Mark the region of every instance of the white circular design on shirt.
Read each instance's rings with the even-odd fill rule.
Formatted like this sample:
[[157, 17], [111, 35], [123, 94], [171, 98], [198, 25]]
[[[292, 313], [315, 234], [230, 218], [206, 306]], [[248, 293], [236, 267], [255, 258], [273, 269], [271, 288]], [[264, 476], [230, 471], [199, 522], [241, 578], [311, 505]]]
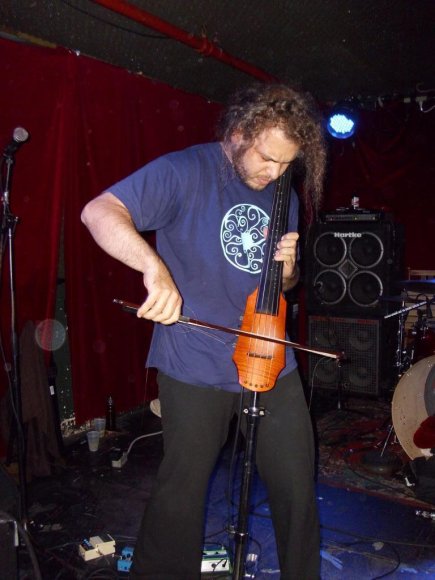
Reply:
[[232, 265], [241, 270], [252, 273], [260, 273], [261, 269], [265, 243], [264, 228], [269, 224], [269, 216], [260, 208], [254, 205], [246, 204], [239, 204], [232, 207], [225, 215], [222, 221], [221, 230], [221, 243], [223, 251], [225, 257]]

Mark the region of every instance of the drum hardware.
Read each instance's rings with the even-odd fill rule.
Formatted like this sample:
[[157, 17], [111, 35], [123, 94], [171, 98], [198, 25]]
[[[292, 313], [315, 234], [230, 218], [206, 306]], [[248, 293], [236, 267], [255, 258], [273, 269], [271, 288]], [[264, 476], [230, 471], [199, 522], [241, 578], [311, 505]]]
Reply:
[[[384, 319], [399, 316], [397, 335], [396, 366], [398, 384], [400, 384], [409, 369], [416, 360], [417, 353], [415, 350], [417, 344], [415, 341], [411, 351], [405, 347], [405, 324], [408, 312], [412, 310], [425, 308], [427, 315], [431, 316], [430, 310], [430, 306], [435, 300], [435, 298], [418, 301], [410, 306], [404, 304], [410, 301], [405, 290], [400, 297], [384, 297], [381, 299], [402, 303], [402, 308], [395, 312], [384, 316]], [[388, 445], [394, 433], [405, 451], [407, 451], [397, 433], [396, 427], [397, 421], [392, 414], [391, 424], [390, 424], [386, 438], [381, 445], [381, 449], [368, 451], [364, 456], [362, 461], [366, 469], [374, 473], [391, 475], [402, 467], [402, 463], [400, 459], [394, 452], [386, 451]], [[418, 322], [415, 329], [416, 336], [418, 333], [427, 335], [427, 329], [426, 318], [423, 314], [423, 310], [418, 310]]]
[[433, 321], [430, 310], [430, 306], [429, 304], [425, 315], [420, 309], [417, 313], [418, 317], [410, 332], [412, 339], [411, 343], [412, 357], [412, 362], [415, 363], [425, 358], [435, 354], [435, 328], [432, 328], [431, 321]]
[[387, 435], [384, 441], [381, 443], [382, 447], [381, 449], [373, 449], [365, 453], [362, 460], [365, 469], [373, 473], [390, 476], [402, 467], [402, 462], [396, 453], [386, 450], [394, 431], [392, 422], [389, 427]]
[[[431, 305], [435, 303], [435, 296], [421, 300], [409, 298], [405, 289], [399, 297], [381, 297], [381, 299], [393, 302], [402, 302], [402, 307], [398, 311], [385, 315], [384, 319], [399, 316], [397, 336], [396, 365], [398, 382], [393, 394], [391, 415], [392, 421], [381, 450], [374, 450], [367, 452], [363, 458], [363, 462], [368, 470], [378, 473], [385, 473], [390, 475], [401, 467], [401, 462], [398, 456], [385, 450], [394, 432], [403, 449], [411, 459], [420, 456], [426, 456], [431, 454], [430, 450], [424, 450], [418, 449], [413, 441], [413, 437], [423, 420], [428, 417], [428, 408], [430, 416], [435, 414], [435, 403], [432, 404], [431, 398], [435, 392], [434, 380], [435, 376], [435, 356], [428, 356], [435, 354], [435, 332], [429, 327], [429, 322], [432, 318]], [[418, 319], [412, 330], [415, 339], [411, 346], [411, 350], [405, 347], [405, 324], [408, 313], [416, 308]], [[401, 282], [407, 289], [424, 292], [429, 288], [435, 292], [435, 280]], [[418, 384], [411, 388], [414, 377], [418, 379]], [[424, 393], [415, 393], [416, 388], [424, 388]], [[408, 306], [404, 304], [415, 300], [414, 304]]]
[[[427, 318], [432, 316], [430, 305], [435, 302], [435, 295], [431, 299], [427, 298], [423, 301], [418, 301], [409, 306], [404, 306], [409, 300], [404, 292], [401, 297], [403, 307], [397, 311], [384, 316], [384, 319], [399, 316], [399, 320], [397, 337], [396, 366], [398, 379], [400, 379], [404, 372], [415, 362], [434, 353], [435, 345], [431, 346], [431, 339], [435, 340], [435, 334], [427, 325]], [[426, 311], [426, 318], [424, 322], [422, 310], [418, 310], [418, 320], [413, 330], [415, 334], [415, 339], [410, 349], [405, 347], [405, 324], [408, 313], [412, 310], [424, 308]], [[427, 348], [434, 348], [430, 353]]]
[[399, 457], [393, 452], [388, 451], [384, 454], [375, 450], [367, 452], [363, 457], [362, 462], [366, 470], [379, 475], [391, 476], [402, 467], [402, 463]]

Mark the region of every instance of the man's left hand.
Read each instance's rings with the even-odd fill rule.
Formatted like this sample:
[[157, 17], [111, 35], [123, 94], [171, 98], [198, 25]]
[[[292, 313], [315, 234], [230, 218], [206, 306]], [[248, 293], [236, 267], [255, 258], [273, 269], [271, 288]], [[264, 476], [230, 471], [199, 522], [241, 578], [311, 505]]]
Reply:
[[277, 249], [275, 253], [274, 259], [283, 262], [283, 289], [288, 290], [295, 286], [299, 279], [299, 270], [297, 264], [297, 243], [300, 235], [296, 232], [288, 232], [282, 236], [281, 240], [277, 243]]

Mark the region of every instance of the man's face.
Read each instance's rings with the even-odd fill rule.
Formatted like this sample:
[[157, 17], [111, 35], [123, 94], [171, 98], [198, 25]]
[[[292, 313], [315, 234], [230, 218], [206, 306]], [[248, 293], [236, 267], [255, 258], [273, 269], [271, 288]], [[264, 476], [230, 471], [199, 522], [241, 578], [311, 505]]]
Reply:
[[231, 141], [231, 161], [235, 170], [244, 183], [253, 190], [260, 191], [264, 189], [270, 182], [274, 181], [283, 174], [289, 165], [296, 157], [300, 147], [294, 142], [288, 139], [280, 128], [270, 128], [265, 130], [257, 136], [252, 144], [247, 149], [242, 136], [238, 133], [234, 134]]

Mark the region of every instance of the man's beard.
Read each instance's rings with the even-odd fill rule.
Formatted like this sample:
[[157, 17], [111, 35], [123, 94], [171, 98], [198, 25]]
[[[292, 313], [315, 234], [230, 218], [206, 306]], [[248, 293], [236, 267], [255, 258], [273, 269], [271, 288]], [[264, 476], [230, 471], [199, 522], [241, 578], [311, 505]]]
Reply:
[[231, 156], [233, 168], [235, 172], [241, 181], [248, 187], [254, 191], [261, 191], [265, 187], [256, 187], [249, 183], [249, 174], [245, 166], [244, 161], [245, 152], [247, 151], [248, 147], [239, 146], [232, 150], [232, 156]]

